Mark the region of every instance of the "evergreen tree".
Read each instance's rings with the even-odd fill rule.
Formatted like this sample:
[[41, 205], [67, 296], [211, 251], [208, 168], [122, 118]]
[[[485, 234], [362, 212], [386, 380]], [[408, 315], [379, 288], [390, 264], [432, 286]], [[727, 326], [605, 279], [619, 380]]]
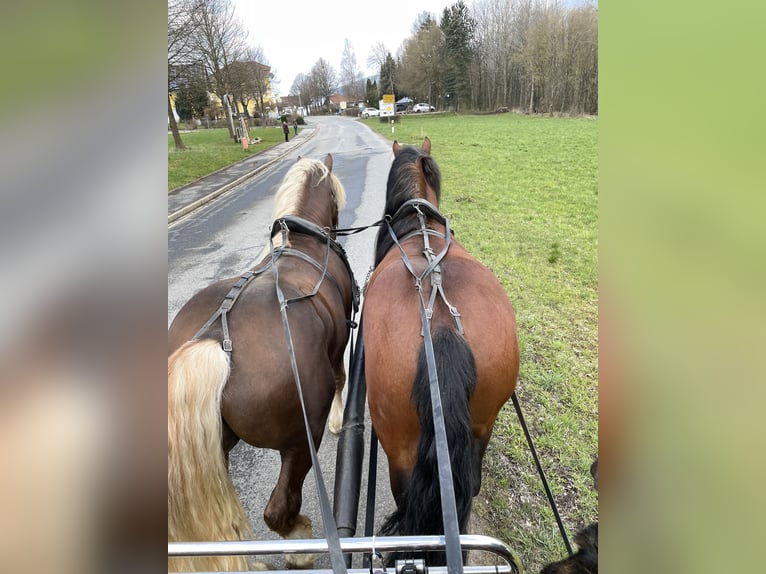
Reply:
[[380, 96], [378, 90], [377, 82], [373, 80], [367, 79], [366, 84], [366, 90], [365, 105], [369, 107], [377, 107], [380, 99]]
[[208, 95], [203, 81], [192, 81], [184, 83], [176, 92], [175, 97], [175, 108], [178, 115], [182, 120], [188, 121], [194, 118], [202, 118], [204, 115], [204, 110], [208, 104]]
[[445, 8], [441, 20], [441, 28], [444, 34], [446, 51], [446, 66], [445, 83], [446, 89], [449, 94], [448, 102], [455, 106], [455, 110], [469, 105], [471, 94], [470, 67], [472, 55], [472, 46], [474, 38], [475, 23], [470, 15], [469, 10], [464, 1], [460, 0], [449, 8]]
[[397, 69], [396, 68], [396, 64], [390, 53], [387, 53], [385, 61], [380, 71], [380, 80], [379, 89], [381, 94], [396, 94], [397, 85], [396, 78]]

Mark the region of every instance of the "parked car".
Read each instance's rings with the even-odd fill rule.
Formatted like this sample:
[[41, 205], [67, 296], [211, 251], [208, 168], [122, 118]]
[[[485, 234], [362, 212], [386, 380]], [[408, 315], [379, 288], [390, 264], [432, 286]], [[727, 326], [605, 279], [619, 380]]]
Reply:
[[395, 109], [396, 113], [399, 113], [406, 112], [407, 108], [407, 104], [403, 102], [400, 102], [395, 104]]
[[375, 117], [380, 115], [380, 113], [378, 109], [373, 107], [366, 107], [362, 112], [361, 116], [364, 118]]
[[413, 106], [413, 112], [428, 112], [435, 111], [435, 107], [427, 103], [418, 103]]

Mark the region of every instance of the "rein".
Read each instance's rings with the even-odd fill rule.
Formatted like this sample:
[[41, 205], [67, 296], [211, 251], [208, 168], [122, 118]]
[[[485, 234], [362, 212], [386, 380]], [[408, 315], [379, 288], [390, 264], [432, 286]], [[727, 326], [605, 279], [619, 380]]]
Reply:
[[[399, 250], [405, 267], [415, 279], [415, 287], [418, 292], [421, 305], [422, 332], [428, 371], [434, 421], [436, 447], [445, 533], [448, 568], [449, 572], [463, 572], [457, 516], [449, 455], [432, 341], [430, 331], [430, 322], [433, 315], [433, 307], [437, 291], [449, 309], [459, 333], [464, 334], [459, 312], [446, 298], [442, 285], [440, 263], [449, 250], [451, 233], [449, 222], [430, 202], [420, 199], [413, 199], [404, 203], [393, 216], [385, 218], [390, 236]], [[522, 413], [515, 391], [512, 398], [517, 415], [524, 432], [569, 556], [573, 554], [572, 548]], [[421, 233], [424, 241], [424, 255], [429, 262], [423, 272], [418, 276], [400, 243]], [[421, 226], [400, 239], [396, 237], [392, 225], [407, 209], [415, 209]], [[437, 256], [429, 245], [429, 234], [445, 239], [445, 246]], [[445, 226], [444, 234], [426, 227], [426, 216], [432, 217]], [[423, 279], [431, 275], [431, 295], [426, 306], [422, 290]]]
[[[312, 437], [301, 386], [300, 376], [296, 359], [294, 346], [287, 314], [288, 305], [292, 302], [299, 301], [316, 294], [326, 272], [326, 268], [312, 294], [292, 299], [286, 299], [279, 283], [278, 267], [276, 261], [278, 256], [273, 244], [273, 234], [270, 238], [270, 247], [276, 292], [280, 306], [280, 310], [287, 347], [297, 391], [299, 396], [315, 480], [317, 488], [322, 518], [333, 572], [346, 574], [347, 570], [341, 547], [336, 523], [333, 515]], [[288, 230], [287, 221], [281, 220], [278, 223], [281, 229], [284, 246]], [[328, 258], [330, 242], [336, 243], [326, 234], [328, 245]], [[354, 314], [356, 313], [358, 303], [355, 297]], [[352, 274], [351, 276], [352, 284], [356, 284]]]
[[[328, 270], [330, 251], [335, 251], [340, 257], [348, 272], [352, 288], [353, 320], [359, 308], [359, 289], [345, 253], [341, 245], [331, 238], [329, 232], [309, 221], [296, 216], [286, 216], [274, 222], [269, 238], [270, 252], [270, 260], [258, 269], [244, 273], [225, 297], [219, 308], [192, 338], [199, 339], [217, 319], [221, 317], [223, 336], [222, 347], [230, 358], [233, 346], [229, 334], [227, 315], [246, 286], [256, 277], [271, 269], [274, 276], [275, 287], [289, 356], [302, 411], [326, 538], [328, 544], [330, 560], [334, 574], [346, 574], [347, 570], [341, 549], [338, 532], [325, 486], [312, 436], [304, 399], [287, 312], [289, 305], [315, 296], [324, 282], [325, 277], [329, 277], [343, 297], [343, 292], [338, 282]], [[278, 260], [285, 255], [297, 257], [309, 263], [321, 272], [319, 279], [310, 293], [299, 297], [286, 298], [279, 284], [279, 273]], [[287, 236], [290, 231], [312, 236], [324, 242], [327, 247], [323, 265], [299, 250], [287, 247]], [[282, 233], [282, 245], [276, 249], [272, 239], [277, 232]], [[346, 322], [349, 328], [356, 326], [355, 321], [351, 320]]]
[[[386, 219], [389, 234], [399, 249], [405, 266], [415, 279], [415, 287], [419, 294], [422, 330], [430, 390], [441, 502], [445, 535], [447, 564], [449, 572], [463, 574], [463, 564], [459, 526], [449, 452], [434, 352], [430, 329], [430, 323], [433, 313], [433, 304], [438, 290], [449, 308], [459, 332], [463, 334], [459, 311], [447, 302], [441, 284], [441, 276], [440, 263], [447, 253], [451, 242], [451, 235], [448, 220], [435, 207], [425, 200], [413, 199], [404, 203], [390, 219]], [[411, 208], [417, 212], [424, 243], [424, 254], [429, 263], [419, 276], [415, 271], [393, 230], [392, 223], [406, 210]], [[445, 225], [446, 233], [438, 235], [445, 239], [445, 246], [437, 256], [430, 246], [428, 236], [434, 232], [426, 227], [426, 217], [425, 212]], [[423, 279], [431, 275], [432, 293], [427, 307], [422, 291]]]

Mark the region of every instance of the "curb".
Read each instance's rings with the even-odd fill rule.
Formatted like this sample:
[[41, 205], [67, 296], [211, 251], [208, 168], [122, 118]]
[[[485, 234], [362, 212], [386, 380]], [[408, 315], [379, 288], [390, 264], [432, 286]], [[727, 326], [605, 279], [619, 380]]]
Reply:
[[[168, 224], [171, 223], [204, 205], [236, 186], [257, 175], [275, 163], [294, 150], [299, 148], [312, 139], [319, 130], [319, 127], [314, 127], [309, 134], [298, 144], [289, 148], [273, 159], [255, 168], [250, 172], [224, 185], [205, 196], [178, 210], [168, 215]], [[251, 158], [247, 158], [242, 161], [246, 161]], [[220, 171], [227, 168], [222, 168]]]

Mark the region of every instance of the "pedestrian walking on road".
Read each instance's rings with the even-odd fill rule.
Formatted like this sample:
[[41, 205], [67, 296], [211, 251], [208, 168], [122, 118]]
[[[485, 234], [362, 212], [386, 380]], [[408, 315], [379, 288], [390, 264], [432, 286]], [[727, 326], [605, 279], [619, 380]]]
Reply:
[[289, 142], [289, 127], [285, 119], [282, 122], [282, 127], [284, 134], [285, 138], [285, 142]]

